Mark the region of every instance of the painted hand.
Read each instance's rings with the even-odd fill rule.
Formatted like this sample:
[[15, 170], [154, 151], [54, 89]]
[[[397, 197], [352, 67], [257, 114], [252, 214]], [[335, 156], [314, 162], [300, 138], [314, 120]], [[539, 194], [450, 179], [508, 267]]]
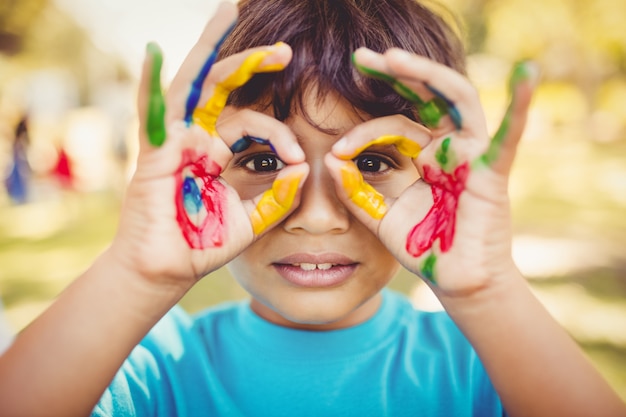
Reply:
[[[224, 2], [220, 7], [183, 63], [165, 96], [161, 93], [160, 74], [162, 58], [159, 48], [153, 44], [148, 45], [139, 95], [140, 135], [140, 150], [136, 172], [129, 186], [116, 244], [126, 263], [146, 276], [190, 283], [225, 264], [251, 243], [263, 231], [272, 226], [291, 210], [309, 168], [298, 164], [304, 160], [304, 155], [291, 136], [269, 122], [259, 123], [258, 119], [266, 116], [240, 118], [218, 130], [218, 119], [224, 110], [229, 93], [249, 80], [255, 73], [280, 70], [291, 60], [291, 48], [282, 44], [248, 50], [215, 63], [218, 49], [236, 18], [236, 6]], [[273, 133], [272, 142], [277, 155], [291, 165], [276, 178], [271, 188], [260, 195], [244, 200], [221, 178], [222, 170], [234, 156], [231, 147], [243, 136], [258, 129], [260, 124]]]
[[[405, 267], [425, 279], [440, 291], [456, 294], [464, 294], [483, 287], [492, 279], [498, 278], [514, 267], [510, 251], [511, 238], [507, 183], [517, 144], [521, 136], [536, 74], [534, 67], [528, 63], [520, 63], [514, 68], [511, 80], [511, 101], [500, 127], [493, 137], [489, 139], [477, 93], [463, 76], [444, 66], [400, 50], [391, 50], [381, 55], [368, 50], [359, 50], [355, 55], [355, 64], [363, 73], [386, 81], [400, 94], [415, 104], [429, 132], [419, 128], [405, 129], [398, 135], [388, 135], [401, 153], [411, 158], [421, 178], [398, 195], [391, 195], [368, 184], [351, 160], [380, 141], [380, 132], [395, 133], [399, 130], [389, 123], [389, 118], [372, 120], [360, 126], [336, 144], [327, 162], [336, 180], [345, 191], [345, 201], [359, 219], [374, 231]], [[422, 152], [407, 152], [406, 142], [419, 148]]]

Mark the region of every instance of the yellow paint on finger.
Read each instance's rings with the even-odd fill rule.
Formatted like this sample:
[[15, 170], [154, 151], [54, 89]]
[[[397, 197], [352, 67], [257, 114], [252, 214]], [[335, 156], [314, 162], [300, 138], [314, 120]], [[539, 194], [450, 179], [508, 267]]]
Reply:
[[422, 149], [418, 143], [404, 136], [398, 135], [390, 135], [381, 136], [369, 142], [365, 145], [357, 149], [352, 154], [344, 156], [347, 158], [353, 158], [369, 147], [375, 145], [394, 145], [400, 153], [411, 158], [416, 158], [420, 153]]
[[276, 64], [262, 65], [265, 58], [273, 53], [274, 49], [269, 50], [258, 51], [251, 54], [246, 58], [239, 68], [224, 80], [215, 85], [213, 94], [203, 107], [199, 107], [194, 110], [193, 117], [194, 123], [201, 127], [213, 136], [217, 136], [216, 127], [217, 118], [226, 105], [229, 94], [235, 89], [245, 84], [254, 74], [264, 72], [273, 72], [282, 70], [285, 66], [281, 64]]
[[374, 219], [381, 219], [387, 211], [387, 207], [384, 201], [384, 197], [369, 184], [365, 182], [358, 168], [350, 161], [345, 164], [341, 169], [342, 184], [350, 200], [363, 209]]
[[282, 218], [292, 207], [303, 175], [301, 174], [295, 174], [284, 178], [275, 180], [272, 185], [271, 189], [265, 191], [251, 216], [250, 215], [254, 233], [258, 235], [270, 226]]

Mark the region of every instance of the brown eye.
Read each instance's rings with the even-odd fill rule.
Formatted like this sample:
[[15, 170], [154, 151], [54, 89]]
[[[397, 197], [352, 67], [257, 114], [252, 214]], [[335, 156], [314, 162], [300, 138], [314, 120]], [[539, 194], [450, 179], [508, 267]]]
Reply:
[[366, 154], [364, 155], [360, 155], [354, 159], [354, 161], [357, 167], [361, 172], [372, 173], [376, 173], [383, 172], [391, 168], [391, 163], [387, 160], [379, 156]]
[[285, 166], [284, 162], [279, 159], [276, 155], [267, 153], [269, 154], [259, 154], [251, 156], [245, 160], [242, 164], [245, 168], [251, 171], [260, 172], [268, 172], [277, 171], [281, 169]]

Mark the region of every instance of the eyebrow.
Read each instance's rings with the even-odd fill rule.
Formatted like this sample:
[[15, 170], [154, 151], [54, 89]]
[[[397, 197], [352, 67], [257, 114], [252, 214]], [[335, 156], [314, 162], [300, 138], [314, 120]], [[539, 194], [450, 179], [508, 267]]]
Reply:
[[396, 146], [392, 144], [388, 144], [386, 145], [373, 145], [365, 149], [364, 149], [362, 153], [368, 150], [372, 150], [382, 152], [393, 154], [395, 156], [402, 156], [402, 153], [398, 150]]
[[[314, 127], [316, 131], [328, 136], [335, 136], [339, 139], [343, 137], [351, 128], [342, 129], [336, 128], [321, 129], [321, 128]], [[301, 135], [294, 132], [296, 139], [297, 143], [301, 146], [303, 141], [305, 137]]]

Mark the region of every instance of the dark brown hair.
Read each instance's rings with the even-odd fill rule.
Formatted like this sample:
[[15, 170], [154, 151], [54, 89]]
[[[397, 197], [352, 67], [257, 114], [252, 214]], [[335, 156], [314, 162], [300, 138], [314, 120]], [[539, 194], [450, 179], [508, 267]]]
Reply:
[[375, 117], [393, 114], [403, 114], [418, 121], [414, 106], [396, 93], [384, 82], [366, 77], [357, 72], [351, 62], [351, 54], [362, 45], [378, 52], [383, 52], [392, 47], [398, 47], [429, 58], [453, 68], [461, 73], [465, 72], [463, 44], [450, 26], [440, 17], [416, 0], [240, 0], [239, 5], [239, 20], [221, 48], [220, 58], [257, 46], [273, 44], [282, 40], [293, 48], [293, 61], [281, 72], [255, 75], [247, 84], [232, 93], [228, 101], [234, 106], [272, 105], [275, 118], [285, 120], [293, 110], [310, 119], [304, 110], [303, 98], [310, 86], [317, 86], [317, 98], [321, 99], [332, 91], [344, 97], [356, 109]]

